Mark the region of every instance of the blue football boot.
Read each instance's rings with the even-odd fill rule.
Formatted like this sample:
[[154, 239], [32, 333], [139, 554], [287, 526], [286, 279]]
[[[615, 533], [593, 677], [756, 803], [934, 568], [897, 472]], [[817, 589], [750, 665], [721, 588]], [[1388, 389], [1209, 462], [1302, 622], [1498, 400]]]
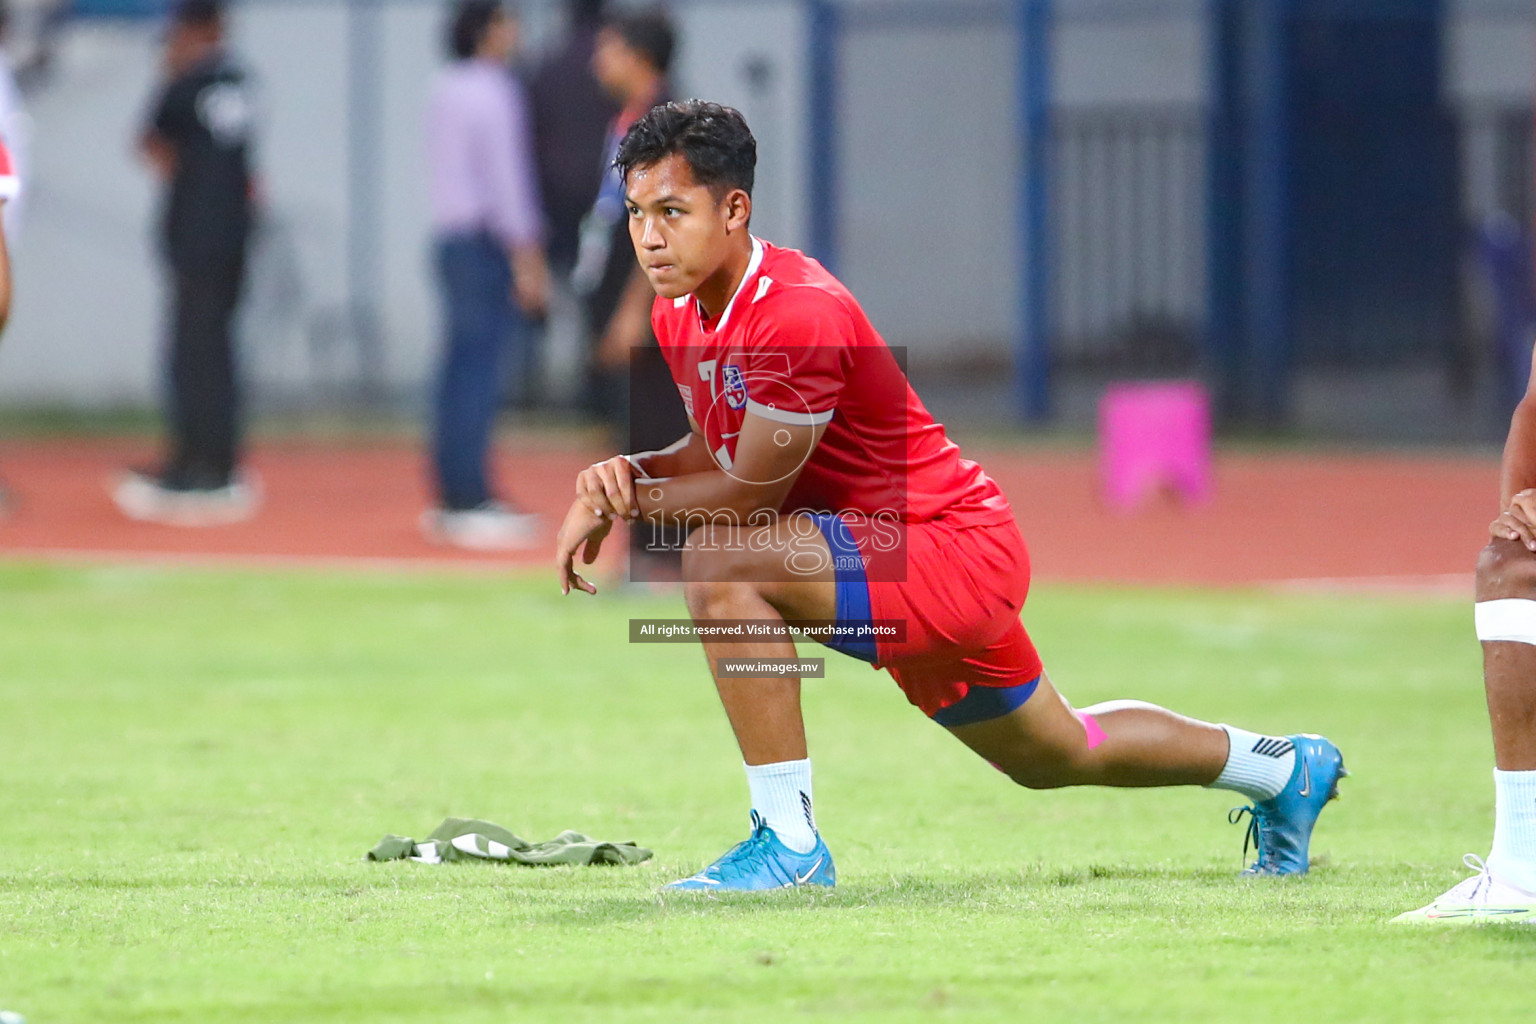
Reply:
[[762, 891], [810, 885], [833, 887], [836, 881], [835, 869], [829, 850], [818, 835], [815, 848], [805, 854], [787, 848], [754, 810], [751, 817], [753, 828], [751, 837], [735, 846], [713, 863], [696, 874], [663, 886], [666, 891]]
[[1329, 740], [1313, 734], [1299, 734], [1286, 737], [1294, 744], [1296, 756], [1292, 775], [1280, 793], [1271, 799], [1233, 810], [1228, 820], [1236, 824], [1244, 813], [1252, 814], [1244, 848], [1245, 859], [1250, 845], [1257, 851], [1257, 860], [1243, 870], [1242, 875], [1298, 875], [1306, 873], [1309, 867], [1309, 841], [1316, 821], [1325, 804], [1338, 796], [1338, 780], [1347, 775], [1339, 749]]

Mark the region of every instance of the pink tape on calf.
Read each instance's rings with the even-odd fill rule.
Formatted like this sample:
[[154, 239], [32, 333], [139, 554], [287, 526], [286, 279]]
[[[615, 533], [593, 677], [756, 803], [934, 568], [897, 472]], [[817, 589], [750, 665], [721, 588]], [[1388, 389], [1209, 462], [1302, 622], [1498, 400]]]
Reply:
[[1090, 751], [1105, 742], [1106, 735], [1093, 716], [1085, 712], [1074, 710], [1074, 713], [1083, 724], [1087, 735], [1087, 746]]

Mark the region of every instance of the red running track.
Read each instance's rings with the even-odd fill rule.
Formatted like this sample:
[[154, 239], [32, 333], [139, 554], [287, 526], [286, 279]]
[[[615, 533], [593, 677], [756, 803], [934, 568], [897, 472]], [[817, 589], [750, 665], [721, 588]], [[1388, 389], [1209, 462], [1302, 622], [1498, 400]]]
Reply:
[[[1034, 452], [1024, 445], [968, 451], [1004, 486], [1030, 546], [1037, 580], [1224, 585], [1316, 580], [1328, 586], [1433, 585], [1464, 590], [1497, 500], [1498, 461], [1490, 456], [1293, 454], [1219, 454], [1215, 501], [1192, 509], [1164, 500], [1129, 515], [1104, 509], [1096, 497], [1096, 466], [1090, 453]], [[267, 500], [255, 521], [231, 526], [191, 529], [128, 522], [115, 511], [107, 487], [123, 466], [148, 461], [154, 448], [144, 440], [13, 440], [0, 444], [0, 474], [19, 501], [0, 525], [0, 557], [322, 563], [491, 569], [552, 563], [550, 548], [505, 555], [472, 554], [431, 546], [416, 527], [428, 495], [421, 451], [403, 440], [258, 443], [251, 461], [263, 481]], [[523, 505], [545, 516], [550, 539], [569, 501], [576, 472], [604, 453], [564, 441], [523, 441], [499, 456], [499, 475]]]

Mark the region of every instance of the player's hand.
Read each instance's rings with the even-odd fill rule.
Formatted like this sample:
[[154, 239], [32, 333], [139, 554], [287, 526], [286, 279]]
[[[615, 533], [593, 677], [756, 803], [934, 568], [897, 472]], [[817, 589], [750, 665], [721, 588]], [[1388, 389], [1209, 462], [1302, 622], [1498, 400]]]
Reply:
[[1511, 500], [1511, 509], [1517, 511], [1525, 523], [1536, 525], [1536, 488], [1531, 488], [1516, 493]]
[[569, 594], [573, 586], [590, 594], [598, 592], [596, 586], [582, 577], [574, 568], [575, 553], [580, 549], [583, 564], [590, 565], [597, 559], [603, 541], [613, 527], [614, 518], [597, 515], [578, 499], [571, 506], [557, 536], [556, 545], [556, 560], [562, 594]]
[[513, 268], [512, 301], [524, 314], [535, 320], [542, 319], [547, 313], [550, 285], [549, 272], [542, 248], [536, 245], [525, 245], [512, 248], [509, 258]]
[[577, 499], [595, 514], [622, 519], [632, 519], [640, 516], [634, 489], [635, 469], [628, 459], [620, 455], [592, 465], [579, 474], [576, 483]]
[[1513, 540], [1522, 543], [1528, 550], [1536, 551], [1536, 489], [1526, 489], [1514, 495], [1509, 506], [1490, 525], [1490, 535], [1495, 539]]
[[548, 299], [549, 285], [547, 273], [542, 271], [536, 274], [522, 274], [517, 277], [512, 290], [512, 299], [516, 306], [531, 319], [538, 320], [546, 316], [548, 308]]

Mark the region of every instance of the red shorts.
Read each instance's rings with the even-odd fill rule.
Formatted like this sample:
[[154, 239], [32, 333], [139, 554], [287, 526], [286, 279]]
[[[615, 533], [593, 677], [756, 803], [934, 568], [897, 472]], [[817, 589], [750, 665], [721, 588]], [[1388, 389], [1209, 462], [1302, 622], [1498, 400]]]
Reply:
[[[1013, 687], [1032, 681], [1042, 673], [1042, 662], [1019, 617], [1029, 588], [1030, 568], [1026, 545], [1016, 525], [1011, 521], [995, 525], [964, 525], [935, 521], [904, 525], [903, 573], [870, 572], [867, 579], [871, 619], [905, 622], [905, 634], [900, 643], [876, 639], [877, 666], [888, 670], [911, 702], [929, 716], [962, 700], [972, 687]], [[855, 541], [867, 551], [869, 523], [845, 520]]]

